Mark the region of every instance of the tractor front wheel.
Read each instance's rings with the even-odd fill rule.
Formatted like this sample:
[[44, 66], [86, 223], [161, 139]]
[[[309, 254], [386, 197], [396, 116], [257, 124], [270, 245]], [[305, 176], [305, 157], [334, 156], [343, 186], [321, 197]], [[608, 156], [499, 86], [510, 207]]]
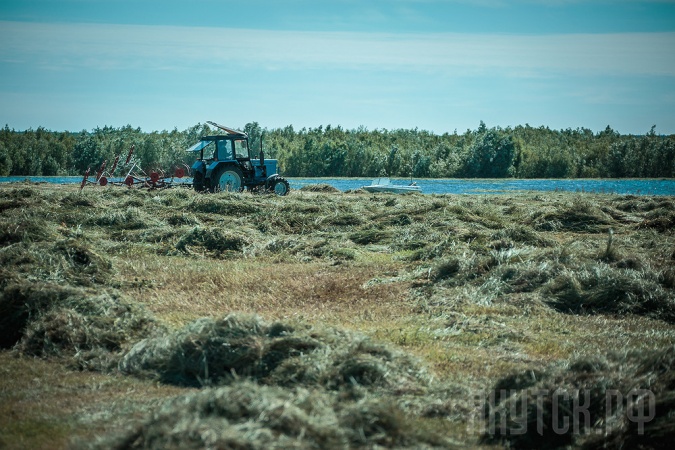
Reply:
[[283, 196], [287, 195], [290, 190], [289, 182], [285, 179], [280, 177], [273, 180], [270, 186], [270, 191], [273, 191], [276, 195]]
[[226, 167], [220, 170], [212, 180], [211, 187], [213, 192], [220, 192], [224, 191], [229, 192], [241, 192], [243, 189], [243, 174], [239, 168], [230, 166], [231, 167]]

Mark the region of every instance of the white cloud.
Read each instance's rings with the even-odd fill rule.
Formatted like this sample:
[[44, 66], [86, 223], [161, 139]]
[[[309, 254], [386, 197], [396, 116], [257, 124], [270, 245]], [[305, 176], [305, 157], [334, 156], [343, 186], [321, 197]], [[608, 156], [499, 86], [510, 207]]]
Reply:
[[574, 34], [536, 35], [463, 34], [457, 33], [414, 34], [273, 31], [223, 28], [90, 24], [0, 22], [0, 64], [34, 65], [51, 70], [69, 70], [85, 67], [100, 69], [132, 69], [142, 67], [155, 70], [189, 70], [197, 65], [201, 68], [254, 67], [258, 69], [317, 69], [392, 70], [412, 72], [446, 72], [453, 75], [467, 75], [497, 71], [508, 76], [567, 74], [675, 75], [675, 33]]

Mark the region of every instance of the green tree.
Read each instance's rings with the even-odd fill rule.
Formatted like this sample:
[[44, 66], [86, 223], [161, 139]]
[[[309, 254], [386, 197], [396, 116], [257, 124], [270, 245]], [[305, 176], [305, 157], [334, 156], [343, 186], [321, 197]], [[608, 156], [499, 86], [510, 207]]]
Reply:
[[515, 146], [512, 137], [501, 132], [495, 129], [487, 129], [482, 121], [481, 126], [477, 132], [477, 136], [469, 149], [468, 156], [465, 163], [464, 172], [465, 176], [471, 177], [494, 178], [500, 178], [510, 176], [515, 153]]
[[11, 157], [7, 148], [4, 142], [0, 140], [0, 176], [9, 176], [12, 170], [12, 162]]
[[252, 157], [256, 157], [259, 153], [260, 149], [260, 145], [263, 138], [263, 130], [257, 122], [250, 122], [245, 125], [243, 130], [249, 137], [249, 146]]
[[83, 131], [74, 146], [73, 151], [73, 161], [74, 171], [78, 174], [83, 174], [90, 166], [94, 171], [98, 168], [102, 161], [106, 159], [102, 147], [94, 136], [88, 133]]

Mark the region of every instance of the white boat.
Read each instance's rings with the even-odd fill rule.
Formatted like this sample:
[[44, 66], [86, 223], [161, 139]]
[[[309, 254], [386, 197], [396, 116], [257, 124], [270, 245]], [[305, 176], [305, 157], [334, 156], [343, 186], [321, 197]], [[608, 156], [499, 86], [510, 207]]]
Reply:
[[390, 178], [377, 178], [372, 181], [371, 185], [363, 186], [361, 188], [369, 192], [381, 192], [398, 193], [421, 192], [421, 187], [414, 182], [412, 182], [408, 185], [402, 185], [392, 184]]

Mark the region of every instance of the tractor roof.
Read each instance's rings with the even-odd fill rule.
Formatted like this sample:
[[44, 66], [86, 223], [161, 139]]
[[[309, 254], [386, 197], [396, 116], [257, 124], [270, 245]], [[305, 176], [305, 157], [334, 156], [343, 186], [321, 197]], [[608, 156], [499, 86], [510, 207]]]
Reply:
[[216, 123], [212, 121], [207, 121], [207, 123], [223, 131], [228, 135], [232, 135], [244, 137], [248, 137], [248, 136], [245, 132], [233, 129]]
[[198, 152], [214, 141], [227, 140], [237, 140], [244, 139], [248, 137], [248, 136], [244, 134], [242, 135], [223, 135], [203, 136], [199, 139], [201, 140], [186, 150], [188, 152]]

